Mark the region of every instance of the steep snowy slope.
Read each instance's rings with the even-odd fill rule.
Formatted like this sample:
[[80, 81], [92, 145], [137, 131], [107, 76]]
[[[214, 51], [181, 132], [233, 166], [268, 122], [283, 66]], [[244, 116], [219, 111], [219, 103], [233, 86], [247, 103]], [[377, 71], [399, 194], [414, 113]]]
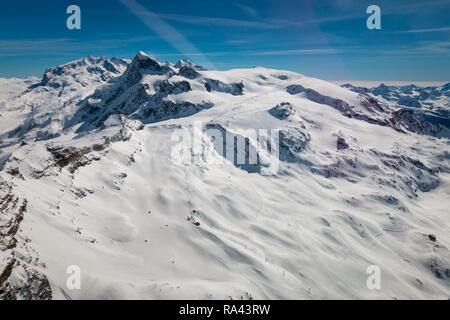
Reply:
[[[450, 193], [450, 157], [448, 128], [366, 94], [354, 92], [326, 82], [291, 72], [261, 68], [232, 70], [223, 72], [207, 70], [183, 60], [176, 64], [165, 63], [141, 52], [131, 62], [90, 58], [84, 67], [72, 64], [70, 81], [57, 70], [33, 86], [23, 83], [24, 98], [2, 93], [3, 108], [14, 108], [15, 119], [33, 119], [38, 126], [12, 125], [1, 129], [4, 164], [1, 175], [3, 225], [18, 220], [14, 234], [1, 228], [2, 241], [16, 239], [16, 246], [3, 245], [0, 275], [0, 297], [49, 298], [48, 287], [54, 299], [178, 298], [232, 299], [427, 298], [449, 299], [450, 293], [449, 215]], [[81, 289], [72, 290], [66, 286], [67, 268], [74, 265], [81, 268]], [[367, 286], [367, 267], [378, 265], [381, 271], [381, 290], [370, 290]], [[105, 62], [124, 67], [103, 78], [85, 66]], [[37, 278], [33, 295], [20, 293], [30, 282], [21, 268], [25, 268]], [[258, 139], [261, 132], [273, 139]], [[24, 106], [28, 104], [33, 104], [32, 113]]]

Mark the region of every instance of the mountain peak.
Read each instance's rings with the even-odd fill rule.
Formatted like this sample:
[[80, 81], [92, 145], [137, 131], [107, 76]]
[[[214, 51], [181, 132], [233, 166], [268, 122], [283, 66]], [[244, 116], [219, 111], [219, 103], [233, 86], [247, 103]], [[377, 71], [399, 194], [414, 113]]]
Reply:
[[155, 57], [146, 53], [142, 51], [139, 51], [131, 62], [130, 67], [136, 67], [140, 69], [155, 68], [158, 66], [163, 66], [164, 64]]
[[124, 71], [129, 62], [128, 60], [115, 58], [109, 59], [104, 56], [98, 57], [92, 56], [88, 56], [59, 66], [46, 69], [46, 70], [42, 78], [42, 85], [50, 85], [58, 87], [65, 83], [74, 81], [77, 82], [91, 74], [96, 74], [104, 81], [120, 74]]
[[193, 68], [194, 66], [195, 68], [195, 64], [194, 63], [190, 61], [185, 59], [182, 59], [178, 61], [175, 65], [176, 68], [180, 68], [184, 66]]
[[157, 58], [142, 51], [140, 51], [136, 54], [135, 59], [141, 60], [144, 59], [150, 59], [158, 61], [158, 59]]
[[153, 56], [147, 54], [140, 50], [139, 52], [128, 66], [126, 71], [124, 72], [123, 76], [126, 80], [127, 86], [131, 86], [139, 82], [144, 74], [157, 75], [167, 74], [170, 72], [174, 72], [171, 67], [167, 63], [163, 63]]
[[175, 64], [175, 68], [177, 68], [179, 69], [183, 67], [187, 67], [196, 70], [206, 70], [204, 67], [197, 65], [190, 61], [186, 59], [181, 59]]

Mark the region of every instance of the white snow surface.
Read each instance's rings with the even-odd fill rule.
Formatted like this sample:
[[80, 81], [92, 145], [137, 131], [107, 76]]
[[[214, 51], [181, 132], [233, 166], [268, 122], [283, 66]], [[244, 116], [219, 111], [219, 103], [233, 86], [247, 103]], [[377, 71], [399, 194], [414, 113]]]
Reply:
[[[292, 72], [261, 68], [214, 71], [195, 68], [198, 76], [192, 79], [178, 75], [179, 67], [195, 66], [185, 60], [177, 65], [161, 62], [140, 52], [133, 62], [90, 57], [68, 64], [46, 82], [35, 79], [0, 79], [0, 180], [13, 186], [12, 193], [29, 202], [20, 227], [20, 238], [28, 239], [38, 258], [26, 264], [48, 277], [54, 299], [441, 299], [450, 298], [450, 151], [448, 137], [407, 131], [400, 123], [397, 127], [386, 125], [394, 105], [382, 105], [384, 111], [365, 106], [360, 95], [334, 84]], [[179, 142], [172, 139], [175, 130], [184, 128], [191, 131], [200, 123], [219, 125], [229, 133], [242, 129], [280, 129], [303, 141], [302, 148], [282, 156], [278, 173], [272, 176], [247, 171], [223, 159], [215, 150], [210, 139], [203, 133], [200, 162], [181, 165], [173, 161], [172, 151]], [[58, 147], [90, 150], [67, 165], [58, 165], [52, 150]], [[72, 265], [81, 267], [81, 290], [72, 290], [66, 286], [67, 268]], [[367, 286], [367, 267], [378, 265], [381, 271], [381, 289], [372, 291]], [[161, 94], [161, 80], [171, 84], [186, 81], [190, 87]], [[292, 106], [286, 118], [276, 118], [269, 110], [284, 102]], [[352, 109], [351, 116], [333, 106], [339, 99]], [[338, 137], [345, 140], [347, 148], [337, 148]], [[116, 73], [105, 68], [105, 61], [116, 67]], [[174, 104], [168, 110], [160, 101], [169, 101]], [[218, 84], [208, 92], [204, 83]], [[287, 140], [294, 148], [298, 140]], [[353, 114], [364, 115], [373, 120], [364, 119]], [[128, 102], [127, 112], [120, 108]], [[289, 94], [288, 86], [297, 88]], [[15, 167], [21, 174], [12, 174]]]

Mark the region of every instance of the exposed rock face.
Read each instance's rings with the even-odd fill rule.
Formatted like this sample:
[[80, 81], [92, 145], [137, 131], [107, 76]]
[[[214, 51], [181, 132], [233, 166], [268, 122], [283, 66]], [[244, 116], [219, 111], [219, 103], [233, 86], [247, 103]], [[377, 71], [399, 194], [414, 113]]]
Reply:
[[155, 88], [158, 93], [162, 96], [166, 96], [172, 94], [178, 94], [190, 91], [192, 90], [189, 82], [187, 81], [183, 81], [170, 83], [169, 81], [165, 80], [166, 81], [159, 82], [155, 84]]
[[[400, 86], [388, 86], [384, 84], [369, 89], [365, 88], [352, 86], [351, 84], [346, 84], [341, 86], [362, 94], [367, 97], [375, 98], [380, 103], [392, 108], [398, 109], [400, 107], [405, 108], [413, 112], [415, 117], [424, 120], [436, 126], [427, 134], [436, 135], [442, 135], [442, 127], [450, 128], [450, 115], [449, 110], [450, 104], [449, 93], [448, 89], [450, 84], [446, 84], [441, 86], [431, 87], [422, 87], [414, 85]], [[413, 132], [419, 133], [423, 131], [419, 129]]]
[[348, 84], [345, 84], [341, 85], [341, 87], [346, 88], [357, 93], [364, 94], [365, 94], [369, 93], [369, 89], [368, 89], [364, 87], [354, 86], [350, 84], [346, 83]]
[[178, 73], [179, 75], [189, 79], [195, 79], [199, 77], [200, 75], [199, 73], [192, 68], [187, 66], [184, 66], [180, 68]]
[[271, 75], [275, 78], [281, 80], [287, 80], [290, 78], [286, 75], [280, 74], [273, 74], [275, 75]]
[[[189, 81], [172, 81], [171, 79], [176, 73], [170, 64], [160, 62], [155, 58], [140, 52], [132, 61], [125, 72], [115, 81], [106, 86], [99, 88], [92, 96], [87, 98], [77, 114], [73, 119], [74, 123], [81, 121], [84, 123], [81, 129], [100, 127], [104, 121], [114, 114], [122, 114], [146, 122], [153, 122], [175, 117], [187, 116], [212, 106], [210, 102], [192, 103], [188, 101], [176, 102], [172, 100], [167, 96], [176, 95], [192, 91]], [[176, 65], [184, 70], [189, 74], [198, 76], [193, 64], [187, 61], [182, 61]], [[146, 80], [151, 78], [156, 77], [153, 81]]]
[[427, 120], [423, 115], [412, 112], [413, 111], [398, 108], [385, 110], [373, 97], [361, 94], [358, 96], [361, 105], [364, 109], [349, 104], [341, 99], [324, 95], [315, 90], [298, 85], [291, 85], [286, 88], [287, 92], [293, 95], [301, 93], [304, 93], [308, 99], [317, 103], [329, 105], [342, 113], [346, 117], [362, 120], [367, 122], [384, 126], [388, 126], [402, 132], [406, 130], [413, 132], [438, 136], [449, 136], [449, 130], [440, 125]]
[[320, 93], [319, 92], [309, 88], [305, 88], [301, 85], [289, 85], [286, 89], [289, 94], [293, 95], [301, 93], [305, 93], [307, 98], [315, 102], [328, 105], [338, 110], [346, 116], [350, 116], [354, 115], [351, 106], [347, 103], [341, 99], [329, 97]]
[[393, 111], [390, 121], [394, 127], [402, 127], [409, 131], [421, 134], [425, 134], [434, 136], [438, 136], [442, 134], [448, 136], [448, 129], [447, 129], [439, 124], [434, 124], [421, 115], [417, 114], [410, 110], [402, 109], [398, 109]]
[[377, 112], [385, 112], [385, 111], [378, 102], [377, 100], [369, 96], [363, 95], [359, 95], [358, 98], [360, 99], [361, 103], [367, 110]]
[[153, 94], [150, 88], [150, 84], [140, 82], [127, 90], [124, 90], [116, 86], [109, 88], [102, 88], [106, 92], [97, 93], [93, 96], [101, 96], [100, 100], [93, 105], [91, 99], [87, 99], [84, 107], [80, 109], [80, 113], [86, 120], [91, 118], [92, 124], [96, 127], [101, 126], [106, 119], [112, 114], [116, 114], [121, 113], [134, 119], [138, 119], [144, 121], [157, 121], [175, 116], [185, 116], [199, 111], [205, 108], [210, 108], [213, 104], [206, 102], [199, 104], [195, 104], [188, 101], [179, 102], [174, 102], [167, 98], [168, 95], [175, 95], [191, 91], [191, 87], [188, 81], [171, 82], [167, 80], [155, 82], [153, 86], [155, 91]]
[[202, 70], [206, 70], [204, 67], [197, 65], [192, 62], [188, 60], [182, 59], [177, 62], [174, 67], [177, 68], [182, 69], [180, 68], [186, 67], [191, 69], [200, 71]]
[[233, 95], [243, 95], [244, 88], [244, 84], [242, 82], [238, 83], [233, 83], [229, 84], [213, 79], [205, 78], [205, 82], [204, 85], [207, 91], [210, 92], [215, 91], [232, 94]]
[[279, 135], [280, 161], [297, 162], [300, 158], [300, 154], [306, 147], [308, 143], [311, 139], [311, 136], [303, 129], [296, 127], [292, 127], [284, 130], [280, 130]]
[[27, 211], [27, 200], [18, 197], [14, 195], [12, 186], [0, 179], [0, 210], [1, 214], [0, 219], [0, 300], [16, 300], [20, 299], [31, 300], [47, 300], [52, 298], [52, 292], [47, 278], [42, 274], [36, 270], [39, 265], [39, 260], [32, 248], [32, 245], [25, 241], [21, 235], [20, 226]]
[[273, 115], [275, 117], [281, 120], [284, 120], [295, 114], [295, 108], [288, 102], [282, 102], [273, 108], [269, 110], [269, 113]]
[[349, 147], [347, 143], [343, 137], [338, 137], [337, 142], [337, 148], [338, 150], [347, 149]]
[[125, 81], [126, 87], [130, 87], [138, 83], [142, 79], [143, 75], [147, 74], [152, 75], [169, 75], [169, 77], [175, 73], [168, 65], [160, 63], [157, 59], [146, 54], [141, 51], [133, 60], [124, 73], [122, 77]]
[[149, 102], [146, 106], [142, 108], [139, 114], [136, 118], [144, 120], [150, 122], [160, 121], [176, 117], [183, 117], [187, 116], [192, 115], [202, 110], [211, 108], [213, 105], [210, 103], [204, 102], [200, 104], [196, 104], [186, 101], [179, 103], [174, 102], [169, 100], [164, 100], [157, 96], [153, 96]]

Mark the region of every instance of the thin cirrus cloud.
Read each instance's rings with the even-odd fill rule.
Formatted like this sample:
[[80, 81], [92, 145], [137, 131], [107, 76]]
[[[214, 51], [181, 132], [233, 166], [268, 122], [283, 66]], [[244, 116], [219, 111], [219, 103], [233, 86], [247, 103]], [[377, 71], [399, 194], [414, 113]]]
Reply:
[[159, 13], [158, 16], [164, 19], [179, 22], [196, 25], [213, 25], [227, 27], [239, 27], [243, 28], [264, 29], [274, 29], [282, 27], [279, 25], [263, 22], [251, 21], [234, 19], [209, 17], [194, 16], [175, 14], [169, 14]]
[[71, 45], [71, 39], [10, 39], [6, 40], [0, 40], [0, 57], [24, 56], [47, 53], [50, 55], [54, 55], [61, 54], [63, 50], [66, 51]]
[[[272, 56], [285, 55], [294, 55], [317, 54], [335, 54], [343, 52], [343, 50], [329, 49], [296, 49], [292, 50], [282, 50], [260, 51], [247, 51], [239, 52], [231, 51], [209, 52], [202, 52], [201, 55], [210, 56], [240, 55], [247, 56], [269, 56], [274, 55]], [[156, 53], [155, 56], [177, 56], [180, 54], [168, 53]], [[189, 53], [190, 56], [195, 56], [200, 55], [197, 53]]]
[[255, 18], [259, 17], [259, 12], [255, 9], [247, 5], [242, 4], [240, 3], [234, 2], [233, 5], [238, 8], [245, 14], [250, 17]]
[[125, 39], [104, 39], [92, 41], [80, 41], [68, 38], [33, 39], [16, 39], [0, 40], [0, 56], [3, 57], [23, 56], [44, 55], [50, 56], [57, 55], [69, 55], [85, 50], [101, 50], [121, 48], [131, 43], [136, 43], [150, 41], [158, 38], [157, 37], [151, 36], [138, 36]]
[[[190, 42], [177, 30], [166, 22], [158, 15], [150, 11], [134, 0], [119, 0], [128, 10], [142, 21], [146, 26], [152, 30], [173, 47], [181, 53], [185, 54], [188, 58], [194, 54], [199, 57], [202, 64], [208, 67], [214, 67], [212, 63]], [[192, 52], [193, 54], [187, 54], [187, 52]]]
[[[231, 27], [257, 29], [265, 30], [270, 29], [276, 29], [294, 27], [302, 27], [313, 24], [332, 23], [358, 19], [366, 18], [366, 11], [350, 10], [345, 10], [345, 13], [338, 14], [322, 17], [314, 17], [300, 21], [295, 21], [283, 19], [278, 19], [274, 18], [253, 20], [243, 20], [227, 18], [208, 17], [177, 14], [162, 13], [154, 14], [163, 19], [178, 22], [195, 25], [212, 25], [224, 27]], [[401, 5], [393, 4], [386, 8], [382, 7], [382, 13], [388, 15], [397, 15], [401, 14], [405, 15], [414, 14], [421, 11], [439, 6], [448, 4], [448, 0], [438, 0], [432, 1], [414, 4], [403, 4]], [[259, 12], [253, 8], [239, 3], [233, 3], [234, 6], [237, 7], [248, 16], [254, 19], [261, 17]], [[430, 32], [435, 31], [422, 31], [418, 30], [417, 32]]]
[[252, 42], [250, 39], [229, 39], [231, 40], [227, 40], [225, 43], [229, 44], [234, 45], [246, 44]]
[[437, 32], [441, 32], [450, 31], [450, 27], [444, 27], [440, 28], [435, 28], [421, 29], [417, 29], [405, 30], [397, 31], [394, 33], [422, 33]]
[[223, 27], [231, 27], [253, 29], [259, 29], [264, 30], [286, 28], [298, 26], [302, 26], [314, 24], [345, 21], [346, 20], [361, 18], [362, 14], [353, 13], [345, 15], [330, 16], [330, 17], [315, 18], [302, 21], [292, 21], [284, 19], [270, 19], [259, 21], [253, 21], [225, 18], [207, 17], [186, 15], [162, 13], [156, 14], [162, 19], [194, 25], [211, 25]]
[[0, 40], [0, 49], [2, 52], [6, 51], [27, 50], [39, 48], [43, 48], [46, 46], [51, 46], [63, 44], [67, 44], [71, 40], [65, 38], [63, 39], [16, 39]]
[[295, 49], [293, 50], [279, 50], [269, 51], [249, 52], [245, 52], [242, 54], [247, 55], [257, 55], [255, 56], [264, 55], [294, 55], [315, 54], [335, 54], [343, 52], [341, 51], [343, 50], [331, 49]]
[[415, 52], [420, 53], [442, 54], [449, 55], [450, 53], [450, 41], [431, 41], [427, 42], [422, 42], [419, 47], [415, 48]]
[[441, 55], [450, 55], [450, 42], [446, 41], [428, 41], [426, 42], [419, 42], [412, 46], [405, 46], [394, 49], [379, 50], [371, 51], [370, 52], [366, 49], [361, 49], [360, 53], [368, 54], [391, 55], [433, 55], [437, 54]]
[[395, 2], [392, 2], [392, 7], [388, 7], [387, 9], [382, 8], [382, 14], [399, 15], [404, 15], [415, 14], [430, 9], [434, 10], [438, 7], [447, 7], [449, 2], [446, 0], [430, 0], [428, 1], [423, 1], [415, 3], [408, 2], [400, 4], [396, 4]]
[[[267, 30], [293, 27], [297, 26], [300, 27], [313, 24], [330, 23], [356, 19], [360, 19], [365, 16], [365, 12], [360, 12], [353, 10], [343, 14], [333, 15], [326, 17], [315, 17], [310, 19], [306, 19], [302, 21], [292, 21], [284, 19], [272, 19], [245, 20], [229, 18], [225, 18], [198, 16], [180, 14], [164, 13], [157, 13], [151, 12], [144, 8], [134, 0], [118, 0], [130, 8], [131, 3], [134, 7], [139, 6], [145, 10], [139, 14], [141, 17], [146, 16], [149, 18], [154, 18], [194, 25], [211, 25], [223, 27], [229, 27], [255, 29]], [[407, 14], [413, 13], [426, 7], [432, 7], [433, 4], [438, 5], [443, 4], [443, 0], [439, 0], [426, 3], [422, 3], [418, 5], [398, 6], [394, 6], [382, 11], [389, 15], [402, 13]], [[231, 4], [239, 9], [245, 14], [253, 19], [261, 17], [258, 11], [252, 7], [235, 2]]]

